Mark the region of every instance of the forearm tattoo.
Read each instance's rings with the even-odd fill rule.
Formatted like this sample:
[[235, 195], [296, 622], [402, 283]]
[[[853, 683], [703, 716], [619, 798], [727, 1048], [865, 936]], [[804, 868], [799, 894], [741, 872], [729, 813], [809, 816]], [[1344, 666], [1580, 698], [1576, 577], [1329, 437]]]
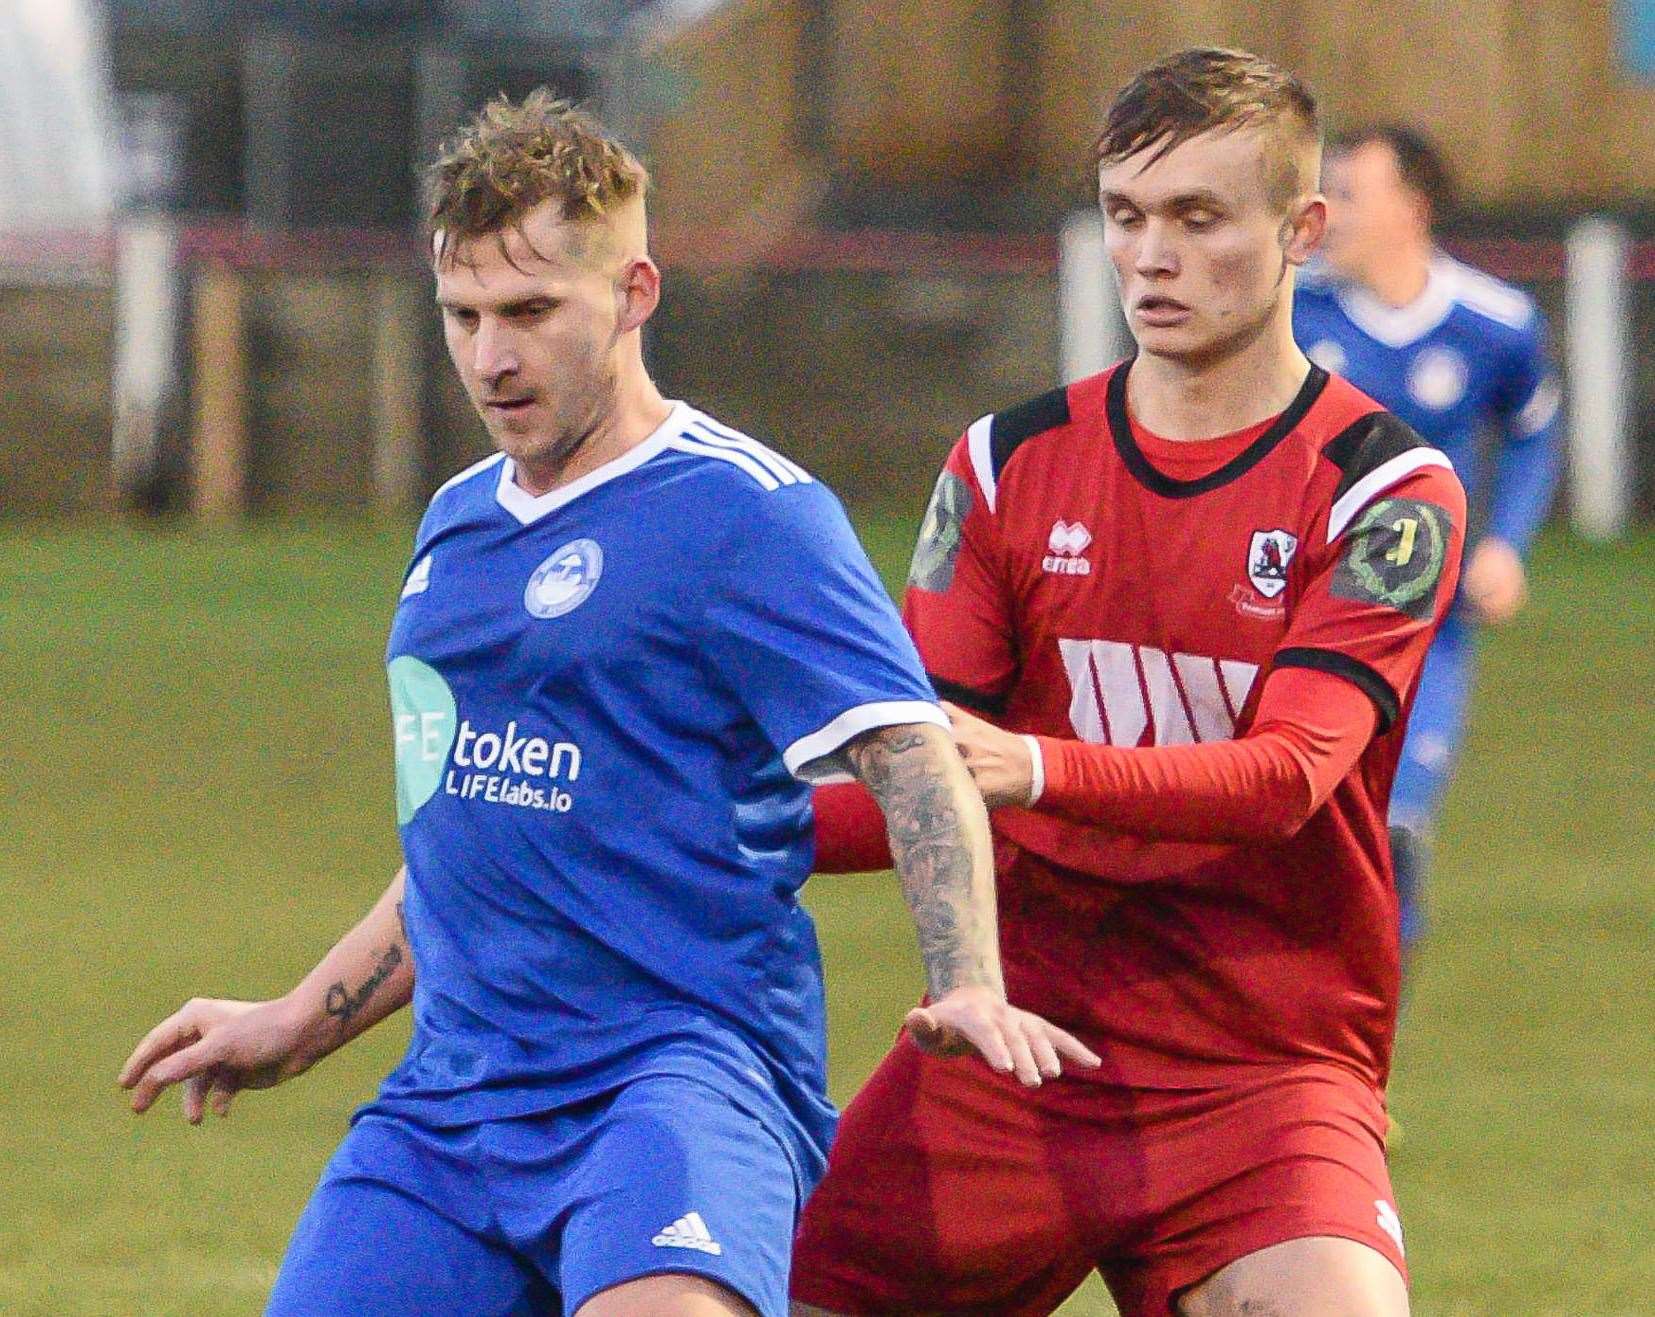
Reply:
[[897, 873], [918, 931], [919, 947], [931, 995], [935, 998], [967, 983], [996, 985], [993, 928], [985, 925], [985, 912], [974, 895], [974, 854], [956, 799], [956, 788], [939, 756], [943, 746], [910, 726], [872, 730], [848, 746], [845, 754], [857, 776], [875, 796], [885, 816]]
[[327, 989], [324, 1005], [327, 1014], [338, 1019], [342, 1025], [348, 1024], [362, 1010], [377, 991], [403, 962], [405, 956], [400, 945], [392, 944], [383, 952], [371, 973], [354, 992], [349, 990], [343, 981], [336, 982]]

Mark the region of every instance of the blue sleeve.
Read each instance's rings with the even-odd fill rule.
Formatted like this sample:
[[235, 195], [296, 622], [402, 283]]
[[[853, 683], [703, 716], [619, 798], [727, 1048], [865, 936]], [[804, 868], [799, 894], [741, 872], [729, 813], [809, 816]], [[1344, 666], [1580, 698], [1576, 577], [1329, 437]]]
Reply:
[[1544, 323], [1537, 313], [1530, 325], [1508, 351], [1493, 400], [1500, 431], [1490, 495], [1488, 533], [1513, 545], [1521, 553], [1526, 553], [1551, 504], [1560, 469], [1561, 389], [1546, 347]]
[[915, 649], [836, 498], [816, 481], [760, 493], [734, 514], [740, 526], [726, 541], [705, 617], [707, 655], [791, 772], [812, 781], [834, 780], [839, 774], [831, 758], [853, 736], [875, 727], [922, 721], [947, 726]]

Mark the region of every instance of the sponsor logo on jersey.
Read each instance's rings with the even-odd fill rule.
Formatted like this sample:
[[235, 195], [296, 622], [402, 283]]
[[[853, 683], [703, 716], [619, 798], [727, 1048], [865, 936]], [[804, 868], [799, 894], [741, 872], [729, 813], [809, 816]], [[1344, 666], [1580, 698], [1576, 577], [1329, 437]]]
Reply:
[[1448, 549], [1450, 516], [1439, 506], [1412, 498], [1381, 498], [1364, 511], [1346, 533], [1348, 544], [1335, 567], [1329, 590], [1336, 597], [1389, 606], [1419, 621], [1431, 616]]
[[536, 618], [551, 619], [565, 615], [577, 607], [590, 596], [602, 575], [604, 560], [602, 548], [592, 539], [582, 538], [570, 542], [557, 549], [540, 564], [531, 576], [525, 589], [524, 602], [526, 610]]
[[522, 733], [516, 720], [508, 721], [503, 731], [480, 730], [467, 719], [458, 719], [455, 697], [441, 674], [415, 657], [403, 655], [388, 665], [393, 721], [398, 826], [406, 825], [439, 790], [462, 799], [563, 813], [573, 808], [573, 797], [566, 787], [579, 779], [582, 763], [580, 748], [573, 743]]
[[1198, 743], [1234, 739], [1238, 717], [1258, 672], [1258, 666], [1248, 662], [1181, 653], [1168, 654], [1156, 648], [1106, 640], [1062, 639], [1058, 644], [1071, 687], [1070, 722], [1076, 734], [1082, 741], [1126, 747]]
[[414, 595], [425, 592], [429, 588], [432, 565], [432, 554], [427, 554], [411, 570], [401, 591], [400, 599], [405, 600]]
[[1094, 539], [1089, 531], [1082, 523], [1059, 520], [1054, 523], [1048, 538], [1047, 546], [1049, 551], [1042, 561], [1043, 570], [1049, 573], [1068, 575], [1090, 575], [1091, 563], [1081, 556]]
[[440, 673], [415, 657], [402, 655], [388, 663], [388, 678], [393, 724], [397, 819], [399, 827], [407, 824], [436, 792], [457, 730], [456, 703], [452, 691]]
[[1286, 530], [1275, 529], [1252, 532], [1247, 561], [1247, 574], [1255, 589], [1267, 599], [1274, 599], [1286, 589], [1288, 567], [1298, 547], [1298, 538]]
[[947, 591], [952, 584], [963, 535], [963, 527], [972, 505], [971, 489], [961, 477], [945, 469], [939, 476], [926, 511], [910, 567], [908, 582], [911, 586], [934, 592]]
[[516, 721], [509, 721], [503, 731], [478, 731], [469, 720], [462, 720], [453, 749], [452, 765], [443, 779], [443, 791], [458, 798], [564, 813], [573, 807], [573, 797], [558, 782], [574, 783], [579, 777], [582, 763], [580, 748], [570, 741], [551, 742], [545, 737], [521, 734]]
[[1411, 363], [1406, 384], [1410, 396], [1422, 406], [1435, 410], [1446, 410], [1464, 398], [1469, 377], [1468, 362], [1459, 352], [1443, 347], [1429, 347], [1418, 353]]

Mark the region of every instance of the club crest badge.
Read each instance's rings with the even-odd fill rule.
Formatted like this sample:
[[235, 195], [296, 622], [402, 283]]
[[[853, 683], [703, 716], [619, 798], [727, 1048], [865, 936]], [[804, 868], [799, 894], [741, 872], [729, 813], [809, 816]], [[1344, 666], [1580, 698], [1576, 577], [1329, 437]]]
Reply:
[[543, 561], [531, 576], [524, 592], [524, 606], [536, 618], [551, 619], [565, 615], [580, 605], [592, 592], [602, 575], [604, 558], [601, 547], [594, 540], [582, 538], [563, 545]]
[[1284, 529], [1254, 531], [1250, 542], [1247, 564], [1247, 574], [1255, 589], [1267, 599], [1274, 599], [1286, 588], [1288, 567], [1298, 547], [1298, 538]]

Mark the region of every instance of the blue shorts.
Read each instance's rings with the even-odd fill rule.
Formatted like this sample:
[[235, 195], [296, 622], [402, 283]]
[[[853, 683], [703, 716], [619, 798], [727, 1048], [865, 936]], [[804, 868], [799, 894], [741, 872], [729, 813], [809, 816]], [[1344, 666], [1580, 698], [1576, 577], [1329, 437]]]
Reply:
[[765, 1317], [786, 1317], [791, 1242], [804, 1195], [782, 1142], [763, 1121], [699, 1081], [669, 1075], [644, 1077], [598, 1099], [539, 1115], [439, 1130], [368, 1108], [358, 1118], [328, 1166], [292, 1237], [267, 1312], [282, 1317], [434, 1317], [572, 1314], [595, 1293], [649, 1274], [676, 1272], [705, 1276], [744, 1297]]

